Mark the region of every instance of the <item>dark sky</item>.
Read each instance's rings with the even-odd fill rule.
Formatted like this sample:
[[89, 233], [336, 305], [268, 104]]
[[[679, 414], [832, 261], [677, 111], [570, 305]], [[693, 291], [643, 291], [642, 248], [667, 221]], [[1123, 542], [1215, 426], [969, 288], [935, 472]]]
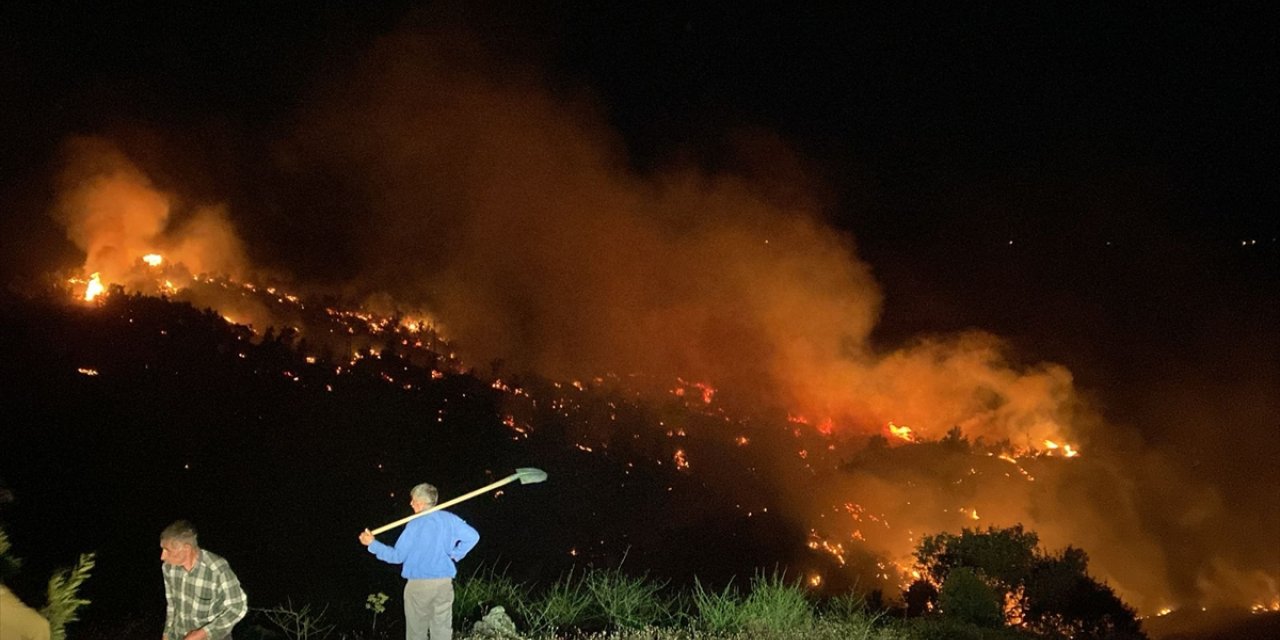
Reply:
[[[887, 298], [875, 337], [888, 345], [917, 334], [980, 327], [1007, 337], [1030, 359], [1063, 362], [1113, 419], [1134, 423], [1152, 441], [1167, 437], [1226, 466], [1230, 460], [1214, 421], [1248, 425], [1248, 450], [1273, 467], [1280, 446], [1277, 296], [1279, 286], [1275, 115], [1279, 110], [1273, 40], [1278, 21], [1270, 3], [1236, 3], [1190, 8], [1160, 3], [967, 3], [947, 9], [919, 2], [833, 8], [793, 3], [424, 3], [299, 2], [225, 9], [218, 3], [136, 5], [43, 3], [0, 9], [0, 138], [0, 188], [5, 271], [34, 273], [74, 253], [47, 216], [60, 143], [69, 135], [104, 135], [121, 141], [159, 184], [231, 203], [256, 261], [319, 271], [342, 268], [341, 251], [318, 257], [280, 239], [299, 235], [298, 219], [332, 223], [359, 206], [321, 176], [282, 172], [277, 146], [295, 130], [313, 93], [355, 66], [372, 41], [397, 29], [448, 24], [466, 26], [497, 59], [537, 69], [554, 93], [595, 103], [625, 142], [636, 172], [679, 160], [730, 171], [736, 131], [771, 131], [806, 158], [832, 196], [827, 214], [834, 225], [852, 234]], [[302, 192], [295, 218], [264, 205]]]

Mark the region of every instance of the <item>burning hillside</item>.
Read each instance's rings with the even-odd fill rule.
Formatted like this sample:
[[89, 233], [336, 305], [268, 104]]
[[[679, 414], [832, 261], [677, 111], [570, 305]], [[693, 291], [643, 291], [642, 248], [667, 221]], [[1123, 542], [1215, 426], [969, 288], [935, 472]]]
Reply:
[[[492, 70], [468, 44], [401, 35], [379, 41], [349, 81], [320, 90], [287, 146], [300, 171], [339, 176], [333, 188], [360, 194], [353, 231], [319, 230], [355, 247], [348, 280], [327, 283], [252, 265], [253, 251], [234, 229], [235, 212], [222, 205], [185, 202], [176, 187], [160, 186], [111, 142], [96, 137], [70, 141], [53, 214], [86, 256], [67, 293], [92, 305], [111, 295], [162, 295], [212, 309], [260, 342], [286, 334], [307, 362], [339, 374], [392, 344], [427, 372], [476, 371], [503, 400], [501, 419], [515, 442], [546, 427], [561, 430], [581, 455], [614, 457], [621, 464], [651, 464], [709, 488], [748, 519], [766, 516], [796, 529], [795, 545], [896, 591], [911, 575], [909, 551], [922, 534], [968, 526], [1024, 524], [1053, 548], [1074, 544], [1091, 553], [1095, 569], [1140, 610], [1217, 603], [1273, 605], [1278, 595], [1267, 549], [1224, 544], [1211, 524], [1229, 517], [1213, 487], [1192, 482], [1172, 455], [1147, 449], [1080, 398], [1069, 370], [1053, 363], [1024, 363], [996, 336], [981, 331], [925, 336], [884, 349], [872, 341], [884, 294], [848, 236], [823, 224], [824, 199], [796, 155], [769, 137], [741, 142], [741, 164], [724, 173], [680, 166], [644, 175], [627, 168], [625, 151], [600, 115], [585, 104], [560, 98], [522, 71]], [[422, 375], [382, 370], [382, 380], [412, 394]], [[814, 567], [812, 585], [839, 582]]]
[[[1093, 554], [1097, 567], [1129, 598], [1146, 599], [1154, 588], [1165, 599], [1164, 584], [1145, 582], [1161, 561], [1159, 546], [1142, 539], [1140, 514], [1124, 492], [1095, 493], [1102, 486], [1121, 486], [1134, 480], [1112, 463], [1092, 458], [1070, 443], [1045, 440], [1036, 447], [967, 436], [957, 425], [938, 438], [890, 421], [871, 434], [836, 429], [829, 418], [816, 425], [798, 414], [729, 406], [713, 385], [679, 378], [665, 381], [637, 374], [597, 376], [586, 380], [558, 380], [503, 369], [499, 362], [480, 374], [497, 397], [498, 419], [516, 444], [551, 430], [561, 446], [614, 461], [622, 470], [621, 484], [638, 467], [683, 477], [732, 501], [732, 508], [744, 522], [763, 517], [793, 521], [808, 532], [790, 539], [792, 561], [814, 589], [842, 589], [853, 583], [895, 594], [917, 575], [911, 553], [921, 536], [937, 531], [1021, 523], [1044, 533], [1048, 544], [1081, 546]], [[315, 304], [279, 289], [204, 275], [194, 275], [149, 253], [138, 260], [130, 277], [148, 295], [236, 310], [219, 316], [242, 331], [243, 344], [284, 344], [296, 353], [294, 363], [281, 365], [278, 375], [333, 392], [346, 376], [370, 376], [405, 393], [418, 393], [442, 378], [468, 369], [429, 321]], [[63, 282], [63, 299], [94, 307], [129, 294], [123, 285], [75, 277]], [[573, 559], [605, 561], [617, 553], [618, 539], [571, 544], [564, 552]], [[232, 313], [279, 322], [257, 330], [237, 322]], [[1270, 610], [1276, 602], [1263, 597], [1251, 601], [1256, 611]], [[1255, 593], [1267, 594], [1268, 584], [1261, 575]], [[422, 418], [444, 421], [443, 409]], [[99, 369], [84, 367], [81, 375], [100, 375]], [[819, 555], [804, 561], [802, 546]]]

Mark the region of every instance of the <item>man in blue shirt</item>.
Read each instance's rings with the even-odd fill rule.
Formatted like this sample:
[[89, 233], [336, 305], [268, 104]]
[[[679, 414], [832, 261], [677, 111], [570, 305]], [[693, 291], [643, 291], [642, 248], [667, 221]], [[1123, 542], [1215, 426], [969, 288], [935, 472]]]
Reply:
[[[407, 640], [452, 640], [452, 606], [454, 598], [452, 580], [456, 573], [455, 563], [461, 560], [478, 542], [479, 534], [462, 519], [447, 511], [439, 510], [409, 522], [393, 547], [377, 541], [367, 528], [360, 534], [359, 539], [378, 559], [393, 564], [402, 564], [401, 576], [407, 579], [404, 595]], [[437, 504], [438, 492], [434, 486], [423, 483], [412, 488], [410, 505], [416, 514]]]

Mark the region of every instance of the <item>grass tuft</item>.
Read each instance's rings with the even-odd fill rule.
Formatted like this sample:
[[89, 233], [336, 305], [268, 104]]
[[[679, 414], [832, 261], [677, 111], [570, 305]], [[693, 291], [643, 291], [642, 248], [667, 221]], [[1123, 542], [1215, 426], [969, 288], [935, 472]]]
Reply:
[[474, 622], [482, 618], [494, 605], [500, 605], [509, 611], [517, 611], [519, 604], [529, 600], [529, 590], [527, 586], [514, 580], [506, 574], [505, 568], [500, 570], [492, 566], [486, 568], [482, 566], [476, 568], [469, 577], [454, 582], [454, 616], [459, 621]]
[[619, 569], [597, 569], [587, 572], [585, 580], [585, 586], [591, 597], [596, 612], [606, 627], [612, 629], [638, 629], [646, 627], [669, 625], [681, 615], [674, 603], [661, 595], [668, 584], [664, 581], [654, 581], [645, 576], [628, 576]]
[[530, 631], [536, 634], [546, 634], [583, 625], [589, 621], [592, 605], [592, 596], [585, 586], [582, 575], [576, 576], [571, 568], [568, 573], [562, 576], [543, 592], [527, 600], [519, 601], [514, 609]]

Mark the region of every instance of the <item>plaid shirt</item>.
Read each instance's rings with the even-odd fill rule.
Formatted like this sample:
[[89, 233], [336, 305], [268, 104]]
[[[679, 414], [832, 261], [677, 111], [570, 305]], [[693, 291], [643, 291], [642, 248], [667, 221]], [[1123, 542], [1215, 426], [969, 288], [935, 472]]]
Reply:
[[247, 614], [247, 599], [236, 576], [224, 558], [201, 548], [195, 564], [189, 573], [184, 567], [166, 564], [162, 565], [167, 603], [167, 612], [164, 632], [170, 640], [182, 640], [187, 633], [203, 627], [211, 640], [222, 640], [229, 637], [233, 626]]

